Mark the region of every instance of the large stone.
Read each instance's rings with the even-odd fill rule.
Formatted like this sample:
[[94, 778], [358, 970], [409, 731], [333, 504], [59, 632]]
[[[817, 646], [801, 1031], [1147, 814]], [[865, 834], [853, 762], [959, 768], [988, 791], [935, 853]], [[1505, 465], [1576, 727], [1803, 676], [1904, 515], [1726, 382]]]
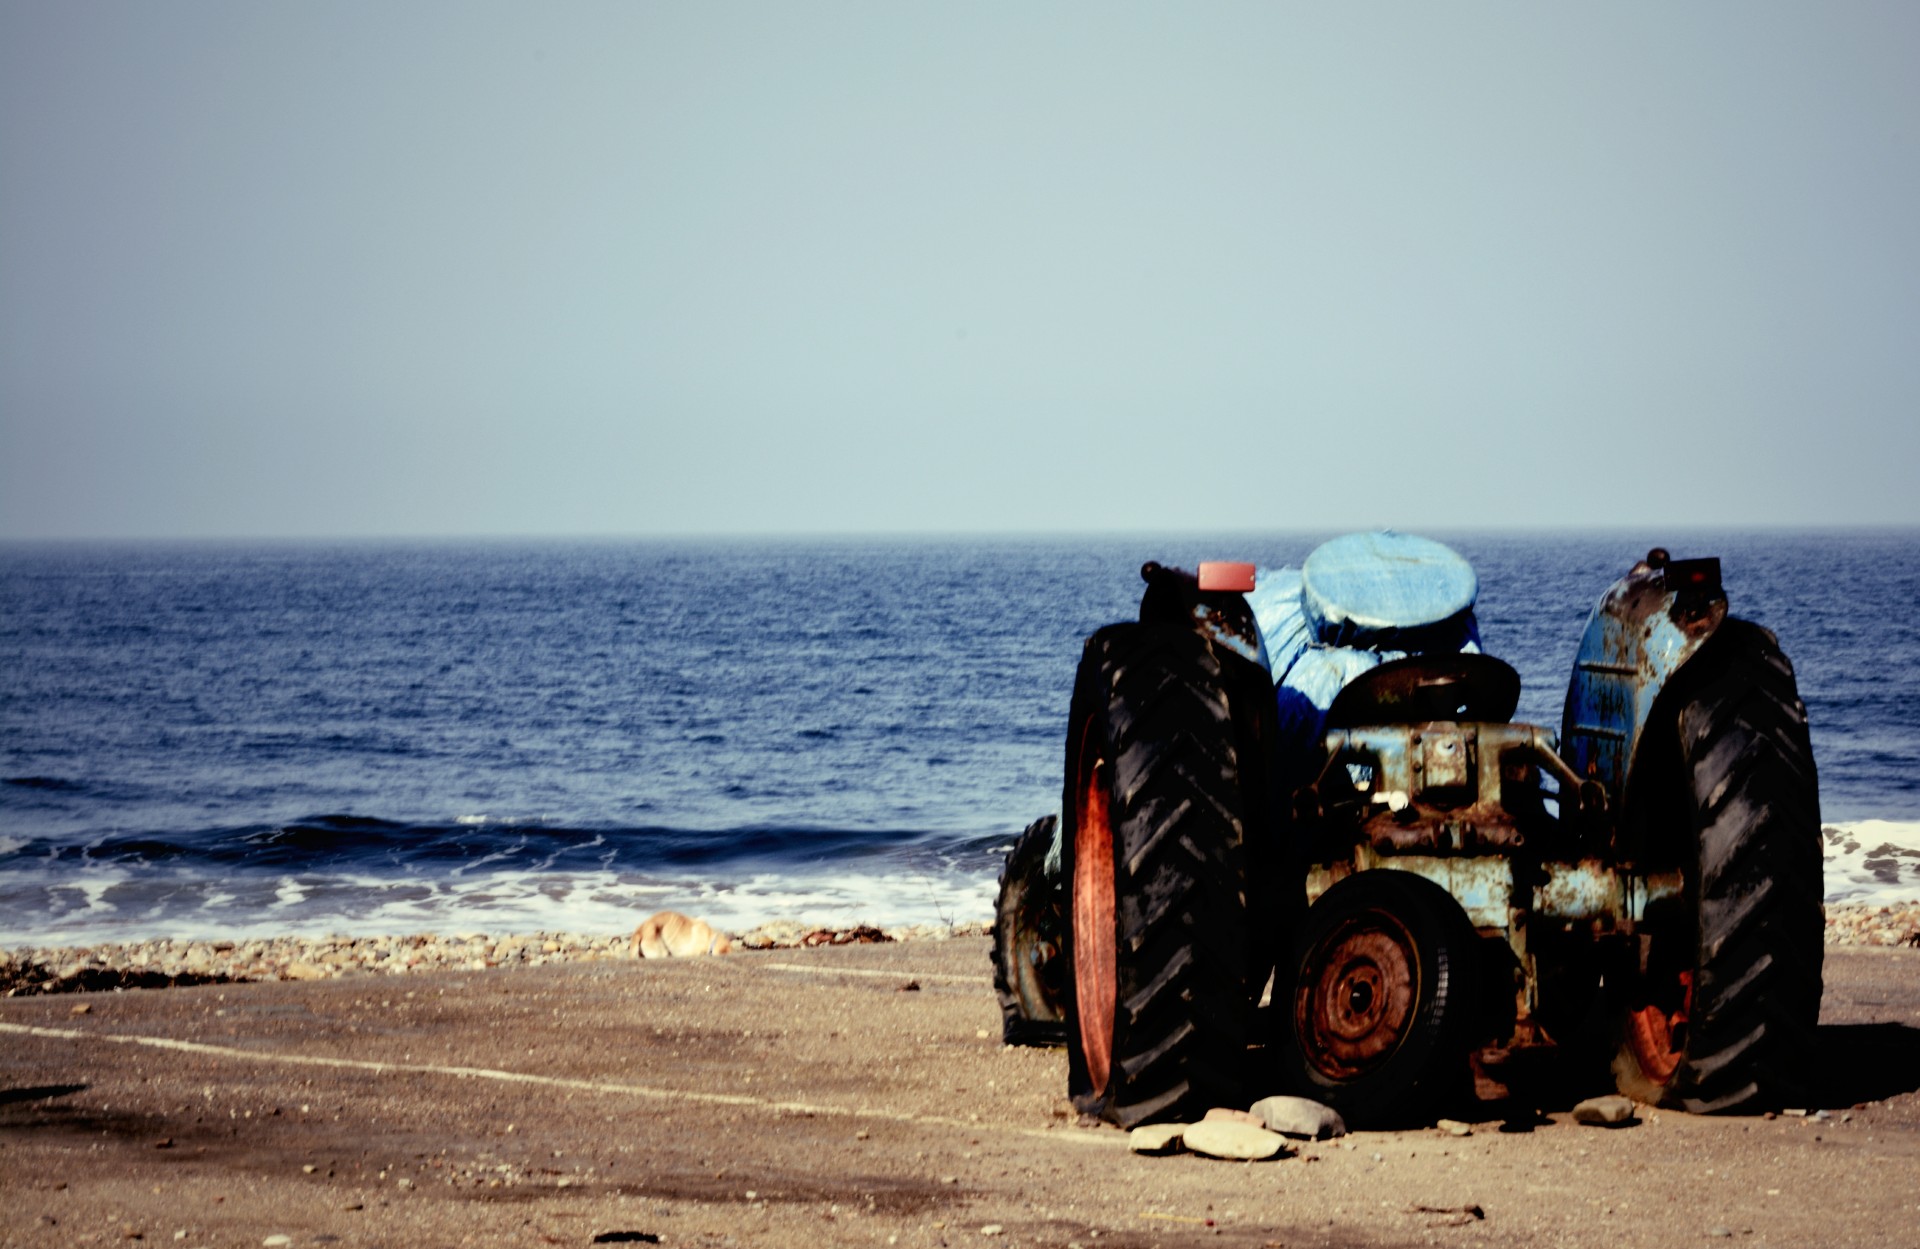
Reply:
[[1146, 1125], [1133, 1129], [1129, 1136], [1129, 1147], [1132, 1152], [1144, 1154], [1160, 1154], [1178, 1152], [1183, 1136], [1189, 1125], [1178, 1123]]
[[1265, 1127], [1266, 1125], [1260, 1116], [1250, 1112], [1226, 1107], [1215, 1107], [1208, 1110], [1203, 1117], [1203, 1121], [1216, 1122], [1236, 1122], [1255, 1127]]
[[1635, 1117], [1635, 1105], [1631, 1099], [1617, 1094], [1584, 1100], [1572, 1108], [1572, 1117], [1576, 1123], [1607, 1126], [1620, 1126], [1632, 1122]]
[[1260, 1100], [1251, 1107], [1252, 1113], [1260, 1118], [1269, 1130], [1300, 1139], [1320, 1140], [1343, 1136], [1348, 1131], [1341, 1116], [1330, 1107], [1310, 1099], [1291, 1096], [1272, 1096]]
[[1284, 1138], [1275, 1132], [1241, 1123], [1216, 1120], [1190, 1125], [1183, 1134], [1184, 1146], [1192, 1152], [1221, 1159], [1247, 1161], [1271, 1158], [1279, 1154], [1284, 1146]]

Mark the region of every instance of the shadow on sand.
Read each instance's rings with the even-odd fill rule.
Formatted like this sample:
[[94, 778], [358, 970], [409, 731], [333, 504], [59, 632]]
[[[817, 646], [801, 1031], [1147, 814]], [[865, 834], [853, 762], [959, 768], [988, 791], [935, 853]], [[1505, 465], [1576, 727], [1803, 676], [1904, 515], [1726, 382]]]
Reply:
[[1841, 1108], [1876, 1101], [1920, 1090], [1920, 1028], [1896, 1023], [1822, 1025], [1817, 1031], [1821, 1067], [1812, 1083], [1816, 1108]]

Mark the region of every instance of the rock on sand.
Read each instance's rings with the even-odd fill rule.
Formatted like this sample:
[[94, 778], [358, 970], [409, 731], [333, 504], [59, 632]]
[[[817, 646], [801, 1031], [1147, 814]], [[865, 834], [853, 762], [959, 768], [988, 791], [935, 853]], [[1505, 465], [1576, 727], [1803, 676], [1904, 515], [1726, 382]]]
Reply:
[[1189, 1125], [1182, 1123], [1168, 1123], [1147, 1125], [1133, 1129], [1129, 1136], [1129, 1147], [1132, 1152], [1143, 1154], [1161, 1154], [1175, 1152], [1179, 1149], [1183, 1135], [1188, 1129]]
[[1631, 1122], [1635, 1117], [1635, 1106], [1632, 1100], [1624, 1096], [1610, 1095], [1583, 1100], [1572, 1108], [1572, 1117], [1576, 1123], [1607, 1126], [1619, 1126]]
[[1280, 1154], [1285, 1140], [1277, 1133], [1242, 1123], [1219, 1120], [1213, 1120], [1187, 1126], [1182, 1139], [1187, 1149], [1195, 1153], [1222, 1159], [1246, 1161], [1270, 1158]]
[[1330, 1107], [1307, 1098], [1288, 1096], [1271, 1096], [1256, 1102], [1250, 1109], [1270, 1131], [1301, 1139], [1322, 1140], [1346, 1135], [1347, 1129], [1341, 1116]]

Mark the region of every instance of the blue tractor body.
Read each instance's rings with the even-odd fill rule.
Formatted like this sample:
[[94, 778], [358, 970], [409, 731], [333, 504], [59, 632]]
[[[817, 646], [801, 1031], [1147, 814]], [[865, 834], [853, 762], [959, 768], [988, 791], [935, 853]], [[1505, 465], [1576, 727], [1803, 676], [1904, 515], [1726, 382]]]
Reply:
[[1576, 774], [1602, 784], [1616, 807], [1622, 805], [1633, 770], [1635, 752], [1663, 689], [1727, 619], [1727, 602], [1721, 586], [1719, 560], [1710, 558], [1675, 561], [1657, 548], [1604, 594], [1586, 625], [1569, 686], [1561, 730], [1562, 753]]

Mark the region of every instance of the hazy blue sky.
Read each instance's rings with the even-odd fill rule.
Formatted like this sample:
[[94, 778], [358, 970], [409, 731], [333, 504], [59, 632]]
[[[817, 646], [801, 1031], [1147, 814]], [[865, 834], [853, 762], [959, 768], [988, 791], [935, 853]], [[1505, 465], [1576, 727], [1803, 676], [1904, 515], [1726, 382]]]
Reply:
[[905, 4], [0, 3], [0, 536], [492, 534], [1504, 525], [1920, 523], [1920, 4]]

